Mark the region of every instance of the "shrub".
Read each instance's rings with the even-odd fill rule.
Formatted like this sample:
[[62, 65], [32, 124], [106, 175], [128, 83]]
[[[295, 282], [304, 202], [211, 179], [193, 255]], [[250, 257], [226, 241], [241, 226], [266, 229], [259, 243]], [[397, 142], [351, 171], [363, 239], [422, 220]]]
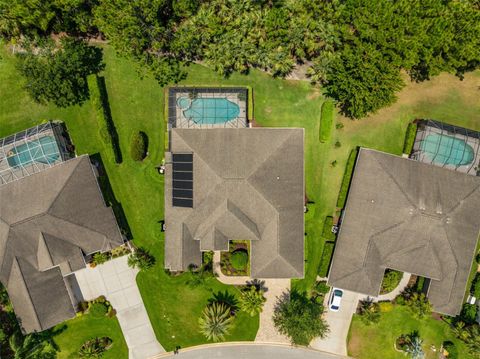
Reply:
[[344, 127], [343, 123], [340, 122], [336, 124], [336, 129], [343, 129]]
[[147, 142], [148, 140], [146, 135], [144, 132], [140, 131], [140, 132], [135, 133], [132, 138], [131, 147], [131, 156], [134, 161], [144, 161], [142, 160], [146, 157], [147, 151]]
[[107, 305], [104, 304], [106, 303], [102, 303], [96, 302], [98, 303], [93, 303], [90, 305], [89, 312], [93, 317], [103, 317], [107, 315], [108, 309]]
[[407, 129], [404, 143], [403, 152], [404, 153], [410, 155], [411, 151], [412, 152], [415, 139], [417, 130], [417, 124], [413, 123], [409, 123]]
[[110, 348], [112, 344], [112, 339], [105, 337], [97, 338], [99, 337], [89, 340], [82, 345], [78, 353], [81, 358], [98, 358], [102, 356], [104, 352]]
[[383, 301], [378, 303], [380, 312], [384, 313], [392, 311], [394, 306], [393, 307], [393, 303], [389, 301]]
[[335, 147], [338, 148], [342, 147], [341, 146], [341, 142], [340, 141], [336, 141], [335, 143]]
[[251, 316], [253, 316], [262, 312], [263, 306], [266, 300], [263, 294], [263, 290], [258, 290], [253, 284], [241, 292], [239, 300], [239, 308]]
[[223, 303], [214, 302], [214, 303], [208, 305], [204, 310], [202, 316], [199, 320], [200, 330], [202, 334], [204, 334], [207, 339], [216, 342], [222, 340], [224, 340], [226, 335], [228, 335], [232, 327], [234, 317], [231, 315], [229, 307]]
[[425, 277], [419, 276], [417, 277], [416, 286], [416, 291], [421, 292], [422, 292], [423, 288], [425, 284]]
[[141, 270], [146, 270], [152, 267], [155, 263], [156, 262], [155, 257], [152, 256], [149, 251], [141, 247], [138, 247], [133, 253], [129, 255], [128, 260], [128, 265], [133, 268], [137, 268]]
[[475, 257], [476, 263], [479, 264], [480, 264], [480, 251]]
[[321, 277], [326, 277], [328, 274], [330, 264], [334, 249], [334, 242], [326, 242], [325, 241], [323, 250], [319, 267], [318, 275]]
[[449, 359], [458, 359], [458, 350], [453, 342], [449, 341], [444, 341], [442, 347], [443, 345], [444, 350], [446, 350], [448, 354], [447, 357]]
[[234, 269], [239, 270], [244, 270], [248, 263], [248, 253], [246, 250], [242, 249], [236, 249], [231, 255], [231, 264]]
[[422, 319], [426, 317], [431, 314], [432, 308], [431, 304], [423, 293], [418, 293], [414, 292], [406, 301], [406, 305], [408, 306], [414, 317], [418, 319]]
[[460, 314], [460, 320], [467, 324], [468, 325], [470, 324], [474, 324], [476, 321], [478, 309], [476, 305], [472, 304], [464, 303]]
[[97, 265], [99, 265], [105, 263], [109, 258], [107, 254], [99, 252], [100, 253], [95, 253], [93, 256], [93, 262]]
[[330, 138], [332, 130], [334, 119], [334, 113], [335, 107], [333, 101], [327, 99], [322, 105], [321, 110], [321, 114], [319, 130], [319, 138], [320, 142], [327, 142]]
[[318, 281], [315, 286], [315, 291], [319, 293], [324, 295], [328, 293], [330, 290], [330, 286], [327, 285], [326, 281]]
[[101, 137], [105, 144], [111, 146], [116, 163], [122, 163], [122, 157], [119, 142], [118, 135], [111, 116], [111, 112], [104, 78], [96, 75], [89, 75], [87, 79], [90, 97], [98, 123], [99, 131]]
[[273, 317], [274, 324], [280, 333], [288, 336], [293, 344], [302, 345], [308, 345], [313, 338], [318, 337], [324, 338], [329, 331], [327, 322], [322, 318], [323, 306], [314, 300], [307, 298], [305, 294], [293, 291], [288, 295], [283, 296], [276, 305]]
[[333, 224], [333, 217], [329, 216], [328, 215], [325, 219], [323, 226], [322, 235], [322, 237], [326, 238], [327, 240], [334, 241], [336, 240], [336, 235], [331, 231]]
[[385, 272], [382, 283], [381, 290], [380, 294], [385, 294], [390, 292], [394, 290], [399, 284], [402, 278], [403, 274], [403, 272], [387, 269]]
[[359, 304], [359, 314], [362, 321], [367, 325], [378, 322], [380, 318], [380, 315], [379, 304], [374, 302], [368, 298], [365, 300], [361, 300]]
[[476, 273], [476, 274], [473, 281], [472, 280], [471, 291], [470, 289], [471, 294], [477, 298], [478, 299], [480, 299], [480, 273]]
[[340, 192], [337, 201], [337, 207], [342, 209], [345, 205], [346, 199], [348, 192], [357, 156], [358, 152], [358, 148], [354, 148], [351, 152], [348, 159], [342, 181]]

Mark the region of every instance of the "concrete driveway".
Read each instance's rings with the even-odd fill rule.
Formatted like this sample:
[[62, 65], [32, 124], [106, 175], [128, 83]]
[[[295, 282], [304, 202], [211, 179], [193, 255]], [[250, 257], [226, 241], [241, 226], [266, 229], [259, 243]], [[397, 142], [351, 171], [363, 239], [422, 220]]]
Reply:
[[326, 311], [324, 317], [329, 325], [330, 329], [328, 336], [324, 339], [316, 338], [310, 343], [310, 347], [319, 350], [344, 356], [347, 356], [347, 337], [352, 317], [356, 310], [360, 294], [343, 290], [344, 293], [342, 299], [340, 309], [338, 312], [329, 311], [327, 303], [330, 296], [326, 296], [325, 308]]
[[123, 256], [109, 261], [92, 269], [88, 267], [79, 271], [75, 272], [76, 279], [80, 289], [82, 297], [86, 300], [90, 300], [103, 295], [109, 300], [117, 312], [117, 316], [129, 350], [129, 359], [145, 359], [165, 351], [156, 338], [135, 280], [138, 270], [134, 270], [127, 265], [127, 256]]
[[302, 348], [297, 348], [284, 345], [268, 345], [264, 344], [260, 345], [256, 344], [224, 343], [226, 344], [209, 345], [193, 348], [181, 349], [179, 354], [167, 353], [151, 358], [167, 358], [174, 357], [180, 359], [210, 359], [214, 358], [229, 359], [268, 359], [272, 358], [277, 359], [342, 359], [346, 357]]

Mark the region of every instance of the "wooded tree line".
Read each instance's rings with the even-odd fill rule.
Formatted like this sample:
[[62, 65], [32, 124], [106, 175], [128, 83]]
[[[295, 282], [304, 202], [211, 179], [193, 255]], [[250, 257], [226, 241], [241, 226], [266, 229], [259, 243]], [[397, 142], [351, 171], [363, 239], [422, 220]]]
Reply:
[[335, 99], [345, 114], [355, 118], [361, 117], [393, 102], [397, 91], [405, 85], [400, 74], [403, 69], [413, 81], [424, 81], [444, 71], [460, 76], [480, 66], [480, 2], [476, 0], [55, 0], [46, 1], [25, 0], [0, 0], [0, 33], [7, 38], [32, 37], [46, 37], [53, 33], [65, 32], [71, 36], [82, 37], [103, 35], [120, 55], [133, 58], [141, 71], [149, 69], [161, 85], [176, 82], [186, 77], [185, 67], [193, 61], [201, 61], [224, 75], [234, 72], [247, 72], [252, 68], [259, 68], [277, 76], [286, 76], [299, 63], [309, 63], [308, 74], [313, 82], [321, 84], [328, 95]]

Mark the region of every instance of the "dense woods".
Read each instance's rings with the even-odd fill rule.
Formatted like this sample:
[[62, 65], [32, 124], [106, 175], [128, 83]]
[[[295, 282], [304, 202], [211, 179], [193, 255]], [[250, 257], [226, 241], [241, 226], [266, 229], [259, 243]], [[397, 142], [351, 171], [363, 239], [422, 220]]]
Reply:
[[480, 66], [480, 3], [476, 0], [219, 0], [57, 0], [45, 1], [23, 0], [0, 0], [0, 34], [6, 39], [37, 38], [47, 37], [54, 33], [64, 33], [76, 37], [105, 37], [119, 54], [134, 59], [140, 71], [151, 71], [160, 85], [177, 82], [187, 76], [186, 66], [193, 61], [199, 61], [227, 76], [234, 71], [246, 73], [252, 68], [258, 68], [280, 77], [288, 75], [297, 64], [308, 64], [307, 74], [312, 81], [322, 86], [327, 94], [337, 101], [342, 111], [350, 117], [359, 118], [395, 101], [395, 93], [404, 86], [401, 71], [405, 71], [413, 81], [424, 81], [444, 71], [460, 76]]

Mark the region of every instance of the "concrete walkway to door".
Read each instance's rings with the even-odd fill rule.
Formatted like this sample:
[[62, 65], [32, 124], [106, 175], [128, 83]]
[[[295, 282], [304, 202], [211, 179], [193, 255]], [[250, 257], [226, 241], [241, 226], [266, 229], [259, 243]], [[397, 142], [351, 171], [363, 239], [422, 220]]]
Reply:
[[165, 351], [156, 338], [135, 280], [138, 271], [127, 266], [127, 256], [123, 256], [109, 261], [94, 268], [86, 268], [76, 272], [75, 274], [82, 296], [86, 300], [90, 300], [98, 297], [104, 295], [116, 310], [118, 319], [128, 347], [130, 359], [146, 359]]

